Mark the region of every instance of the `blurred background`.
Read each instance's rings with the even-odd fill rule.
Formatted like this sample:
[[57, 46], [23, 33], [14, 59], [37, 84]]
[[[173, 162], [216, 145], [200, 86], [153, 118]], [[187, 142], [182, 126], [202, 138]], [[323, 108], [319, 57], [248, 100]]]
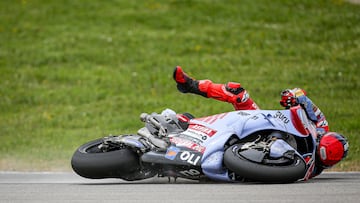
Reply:
[[331, 170], [346, 171], [360, 170], [360, 109], [359, 105], [360, 69], [360, 6], [356, 1], [332, 0], [222, 0], [139, 0], [135, 1], [121, 0], [94, 1], [90, 0], [59, 0], [55, 1], [39, 0], [1, 0], [0, 5], [0, 170], [11, 171], [69, 171], [71, 157], [76, 148], [87, 141], [112, 134], [134, 133], [143, 125], [139, 120], [140, 112], [159, 112], [168, 107], [178, 112], [189, 112], [198, 117], [233, 110], [232, 105], [197, 96], [178, 92], [172, 77], [173, 68], [178, 65], [196, 79], [210, 79], [221, 84], [230, 81], [239, 82], [248, 90], [252, 97], [262, 109], [281, 109], [279, 102], [281, 89], [297, 87], [304, 88], [310, 97], [326, 115], [331, 130], [344, 134], [350, 142], [349, 157]]

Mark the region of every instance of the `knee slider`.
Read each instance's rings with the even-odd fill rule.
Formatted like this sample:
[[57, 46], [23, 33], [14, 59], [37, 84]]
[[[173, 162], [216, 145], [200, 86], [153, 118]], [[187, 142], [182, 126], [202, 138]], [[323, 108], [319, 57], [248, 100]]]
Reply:
[[233, 96], [232, 99], [234, 101], [237, 103], [243, 103], [247, 102], [250, 97], [246, 90], [243, 89], [239, 94]]
[[227, 91], [235, 95], [237, 95], [244, 91], [244, 88], [242, 88], [240, 83], [230, 82], [228, 82], [225, 86], [226, 91]]

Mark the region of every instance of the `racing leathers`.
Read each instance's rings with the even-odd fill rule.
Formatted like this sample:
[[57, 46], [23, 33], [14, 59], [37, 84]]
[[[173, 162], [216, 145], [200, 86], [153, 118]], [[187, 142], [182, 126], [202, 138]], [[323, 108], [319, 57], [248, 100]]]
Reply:
[[192, 93], [197, 94], [203, 96], [207, 98], [211, 98], [222, 101], [231, 103], [234, 106], [235, 110], [256, 110], [260, 108], [257, 105], [250, 97], [247, 91], [242, 87], [240, 83], [230, 82], [226, 84], [220, 84], [214, 83], [210, 80], [196, 80], [190, 77], [182, 70], [180, 66], [176, 66], [173, 76], [177, 84], [178, 90], [183, 93]]
[[[208, 79], [204, 80], [197, 80], [188, 76], [182, 69], [180, 66], [176, 66], [173, 75], [174, 80], [176, 81], [178, 90], [183, 93], [191, 93], [203, 96], [207, 98], [212, 98], [217, 100], [231, 103], [234, 106], [235, 110], [255, 110], [259, 109], [258, 105], [257, 105], [249, 95], [249, 94], [240, 83], [233, 82], [229, 82], [225, 84], [219, 84], [215, 83]], [[329, 127], [325, 117], [321, 111], [306, 95], [305, 91], [299, 88], [295, 88], [291, 90], [284, 90], [281, 94], [282, 97], [280, 103], [283, 106], [287, 108], [300, 104], [303, 107], [309, 118], [316, 126], [319, 134], [323, 134], [329, 131]]]

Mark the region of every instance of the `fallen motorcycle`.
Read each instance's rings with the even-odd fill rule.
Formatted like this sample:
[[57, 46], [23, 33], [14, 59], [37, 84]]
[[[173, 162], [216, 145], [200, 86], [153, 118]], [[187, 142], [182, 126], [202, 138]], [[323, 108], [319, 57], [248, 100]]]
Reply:
[[79, 147], [75, 152], [71, 161], [73, 170], [80, 176], [93, 179], [108, 178], [118, 178], [129, 181], [140, 180], [156, 176], [163, 177], [178, 177], [196, 180], [209, 179], [217, 181], [225, 181], [230, 182], [245, 181], [273, 182], [282, 183], [308, 179], [314, 169], [317, 131], [315, 127], [301, 107], [297, 106], [286, 110], [249, 110], [228, 112], [201, 118], [194, 118], [189, 114], [185, 114], [190, 120], [184, 123], [179, 121], [176, 113], [168, 109], [159, 114], [155, 113], [149, 114], [143, 113], [140, 117], [145, 124], [136, 134], [109, 136], [89, 142]]

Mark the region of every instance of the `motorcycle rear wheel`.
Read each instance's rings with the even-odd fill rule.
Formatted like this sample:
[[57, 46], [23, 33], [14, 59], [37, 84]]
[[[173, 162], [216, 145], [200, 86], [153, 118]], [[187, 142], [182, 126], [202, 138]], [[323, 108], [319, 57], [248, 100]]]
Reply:
[[306, 165], [302, 158], [296, 155], [291, 163], [287, 165], [267, 165], [254, 162], [247, 159], [238, 153], [237, 149], [241, 148], [241, 145], [233, 145], [226, 150], [224, 154], [224, 163], [227, 168], [242, 177], [249, 180], [262, 182], [273, 183], [288, 183], [297, 181], [305, 176], [306, 169]]
[[71, 162], [72, 167], [75, 172], [79, 175], [86, 178], [96, 179], [107, 178], [118, 178], [127, 179], [128, 175], [140, 169], [139, 158], [137, 154], [131, 150], [126, 148], [122, 148], [117, 150], [106, 152], [101, 151], [98, 147], [102, 142], [102, 139], [98, 139], [89, 142], [81, 146], [77, 149], [73, 155]]

